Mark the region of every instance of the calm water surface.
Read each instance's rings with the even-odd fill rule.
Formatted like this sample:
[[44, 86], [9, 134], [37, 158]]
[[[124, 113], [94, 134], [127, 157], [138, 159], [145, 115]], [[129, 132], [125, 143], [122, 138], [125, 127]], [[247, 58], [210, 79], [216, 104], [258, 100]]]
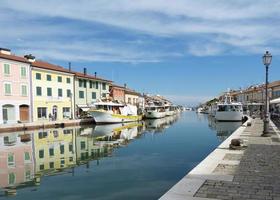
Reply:
[[242, 124], [238, 123], [217, 123], [210, 117], [192, 112], [185, 112], [180, 115], [156, 120], [148, 120], [144, 122], [121, 125], [74, 127], [62, 129], [52, 129], [4, 134], [0, 134], [0, 199], [69, 199], [100, 199], [157, 199], [169, 189], [202, 160], [236, 129]]

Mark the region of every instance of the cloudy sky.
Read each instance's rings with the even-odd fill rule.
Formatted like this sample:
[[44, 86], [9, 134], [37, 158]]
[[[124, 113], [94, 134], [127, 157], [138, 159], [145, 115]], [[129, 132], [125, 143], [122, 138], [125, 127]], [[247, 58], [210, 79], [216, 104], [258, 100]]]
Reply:
[[192, 105], [212, 97], [229, 88], [235, 89], [264, 82], [264, 68], [260, 58], [267, 49], [273, 54], [273, 62], [270, 69], [270, 80], [278, 80], [280, 72], [280, 1], [276, 0], [264, 1], [254, 0], [198, 0], [194, 1], [186, 0], [82, 0], [78, 1], [70, 0], [1, 0], [0, 7], [0, 46], [9, 48], [16, 54], [21, 55], [32, 53], [37, 59], [41, 59], [67, 67], [67, 63], [71, 62], [75, 69], [82, 71], [82, 67], [87, 67], [90, 73], [96, 72], [101, 76], [121, 84], [126, 83], [131, 87], [140, 91], [165, 95], [177, 102]]

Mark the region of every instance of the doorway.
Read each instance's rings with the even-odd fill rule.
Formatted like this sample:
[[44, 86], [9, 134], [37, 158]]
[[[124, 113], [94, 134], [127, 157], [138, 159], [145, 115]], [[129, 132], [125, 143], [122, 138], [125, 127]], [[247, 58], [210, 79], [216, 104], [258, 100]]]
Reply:
[[21, 105], [19, 106], [20, 114], [20, 121], [25, 122], [29, 121], [29, 106], [27, 105]]

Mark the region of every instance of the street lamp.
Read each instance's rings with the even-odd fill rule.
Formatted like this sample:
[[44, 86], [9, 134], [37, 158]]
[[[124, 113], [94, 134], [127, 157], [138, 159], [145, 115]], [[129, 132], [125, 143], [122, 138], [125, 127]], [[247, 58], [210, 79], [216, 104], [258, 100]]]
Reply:
[[270, 51], [266, 51], [266, 52], [263, 56], [263, 64], [265, 65], [266, 69], [266, 74], [265, 91], [265, 112], [264, 121], [263, 119], [264, 125], [263, 132], [262, 136], [268, 136], [269, 132], [269, 110], [268, 87], [268, 70], [270, 63], [271, 65], [272, 55], [268, 52]]

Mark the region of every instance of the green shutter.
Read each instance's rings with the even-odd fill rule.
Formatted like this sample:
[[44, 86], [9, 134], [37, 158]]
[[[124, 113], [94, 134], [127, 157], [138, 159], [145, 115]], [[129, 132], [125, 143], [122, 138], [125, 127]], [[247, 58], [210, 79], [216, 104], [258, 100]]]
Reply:
[[4, 74], [6, 75], [10, 75], [10, 65], [8, 64], [4, 64]]

